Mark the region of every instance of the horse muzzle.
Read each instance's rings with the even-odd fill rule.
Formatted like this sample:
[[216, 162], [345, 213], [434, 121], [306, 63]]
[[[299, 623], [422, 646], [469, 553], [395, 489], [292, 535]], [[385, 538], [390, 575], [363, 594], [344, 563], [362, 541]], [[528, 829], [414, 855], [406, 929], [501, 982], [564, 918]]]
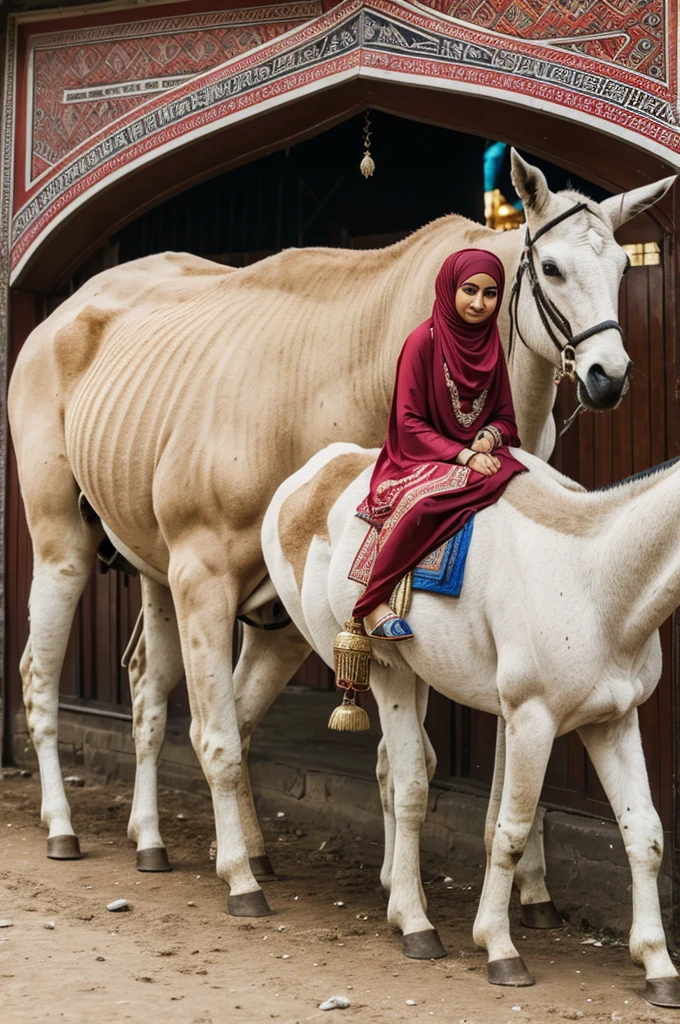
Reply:
[[607, 411], [615, 408], [629, 389], [629, 375], [633, 363], [629, 360], [625, 371], [621, 377], [615, 378], [607, 375], [599, 364], [595, 364], [589, 368], [585, 381], [579, 379], [578, 386], [578, 399], [586, 407], [594, 411]]

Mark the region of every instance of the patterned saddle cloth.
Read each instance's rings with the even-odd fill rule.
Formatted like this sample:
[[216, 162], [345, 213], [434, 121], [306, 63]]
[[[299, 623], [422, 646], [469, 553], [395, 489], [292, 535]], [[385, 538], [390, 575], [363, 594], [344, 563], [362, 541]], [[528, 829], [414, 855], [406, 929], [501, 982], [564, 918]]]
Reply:
[[[461, 530], [442, 545], [423, 558], [408, 577], [407, 590], [416, 589], [458, 597], [461, 593], [467, 556], [474, 525], [474, 514]], [[348, 577], [366, 586], [369, 581], [377, 552], [377, 544], [378, 532], [374, 527], [370, 527], [353, 563]]]

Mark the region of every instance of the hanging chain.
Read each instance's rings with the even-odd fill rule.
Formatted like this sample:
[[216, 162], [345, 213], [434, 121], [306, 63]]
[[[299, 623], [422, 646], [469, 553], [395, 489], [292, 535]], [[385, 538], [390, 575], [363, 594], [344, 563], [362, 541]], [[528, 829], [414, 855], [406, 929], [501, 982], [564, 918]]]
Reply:
[[375, 163], [370, 154], [371, 136], [371, 123], [369, 115], [369, 110], [367, 109], [364, 114], [363, 139], [364, 151], [364, 155], [360, 164], [360, 171], [365, 178], [371, 177], [375, 170]]

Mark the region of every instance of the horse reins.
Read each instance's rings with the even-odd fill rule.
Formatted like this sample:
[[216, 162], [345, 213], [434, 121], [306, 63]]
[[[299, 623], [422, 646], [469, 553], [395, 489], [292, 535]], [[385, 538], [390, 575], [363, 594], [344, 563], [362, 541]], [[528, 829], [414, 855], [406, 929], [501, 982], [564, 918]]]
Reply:
[[[588, 209], [588, 204], [582, 202], [575, 205], [550, 221], [538, 230], [533, 240], [527, 225], [524, 247], [513, 285], [509, 304], [510, 326], [509, 356], [512, 354], [515, 330], [523, 344], [528, 347], [519, 328], [517, 314], [522, 282], [526, 271], [539, 316], [546, 332], [560, 354], [561, 366], [556, 372], [556, 384], [567, 376], [573, 383], [576, 379], [576, 347], [579, 343], [596, 334], [609, 329], [616, 329], [623, 339], [623, 330], [616, 320], [604, 321], [574, 335], [568, 320], [544, 292], [539, 281], [534, 262], [534, 244], [547, 232], [568, 218], [584, 209]], [[575, 412], [565, 424], [564, 434], [583, 407], [580, 402]]]

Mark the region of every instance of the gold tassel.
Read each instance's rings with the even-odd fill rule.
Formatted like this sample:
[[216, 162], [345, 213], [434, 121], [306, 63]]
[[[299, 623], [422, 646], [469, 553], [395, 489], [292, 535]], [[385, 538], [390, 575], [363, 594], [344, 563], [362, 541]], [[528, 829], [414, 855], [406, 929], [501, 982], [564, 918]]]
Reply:
[[370, 676], [371, 642], [360, 620], [353, 618], [345, 622], [345, 629], [337, 635], [334, 645], [334, 654], [336, 685], [345, 692], [341, 706], [334, 710], [328, 724], [329, 728], [336, 731], [363, 731], [369, 728], [370, 722], [367, 712], [356, 703], [356, 693], [370, 690]]
[[370, 720], [366, 710], [357, 705], [354, 699], [345, 694], [341, 705], [333, 710], [328, 723], [328, 728], [335, 731], [345, 731], [356, 732], [365, 731], [370, 728]]
[[366, 110], [363, 130], [364, 142], [364, 155], [360, 165], [360, 171], [365, 178], [369, 178], [374, 174], [375, 168], [375, 163], [370, 154], [370, 143], [371, 137], [369, 112]]

